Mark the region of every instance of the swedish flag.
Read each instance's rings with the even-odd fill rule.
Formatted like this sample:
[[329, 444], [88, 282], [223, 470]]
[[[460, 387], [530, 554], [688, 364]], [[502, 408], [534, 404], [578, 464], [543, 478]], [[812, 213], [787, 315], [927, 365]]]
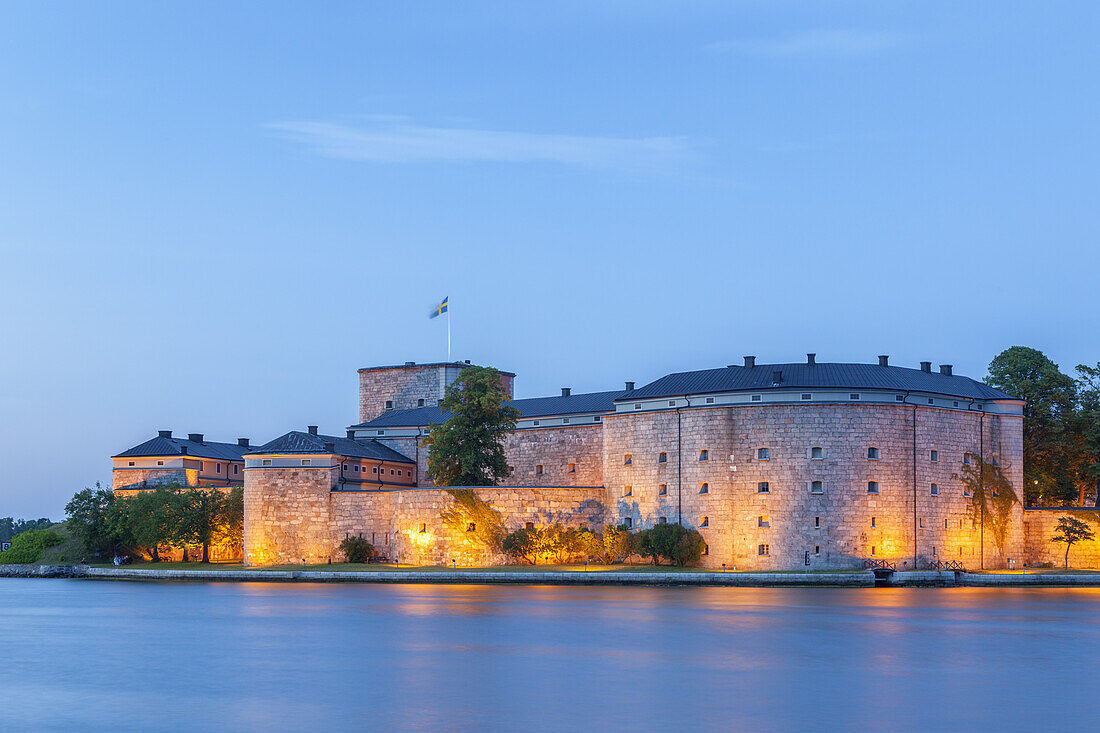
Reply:
[[443, 299], [439, 305], [434, 308], [430, 314], [430, 318], [434, 318], [443, 314], [448, 311], [448, 304], [449, 296]]

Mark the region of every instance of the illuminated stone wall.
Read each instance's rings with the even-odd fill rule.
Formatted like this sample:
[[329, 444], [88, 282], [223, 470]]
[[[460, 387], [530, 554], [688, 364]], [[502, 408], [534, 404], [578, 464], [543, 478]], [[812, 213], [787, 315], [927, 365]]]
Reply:
[[[1100, 510], [1094, 509], [1069, 508], [1047, 509], [1028, 509], [1024, 511], [1025, 559], [1029, 567], [1049, 563], [1058, 568], [1064, 567], [1065, 562], [1066, 544], [1053, 542], [1050, 539], [1055, 536], [1060, 517], [1071, 517], [1086, 522], [1097, 537], [1100, 537]], [[1074, 543], [1069, 554], [1069, 567], [1076, 568], [1100, 569], [1100, 541], [1095, 539]]]
[[[697, 527], [709, 544], [706, 566], [761, 570], [859, 567], [866, 558], [888, 560], [912, 568], [915, 530], [919, 566], [933, 560], [955, 560], [970, 568], [1003, 566], [1008, 558], [1022, 558], [1023, 542], [1020, 504], [1015, 506], [1003, 553], [987, 530], [984, 543], [968, 517], [962, 483], [956, 478], [966, 452], [980, 453], [983, 433], [986, 460], [996, 454], [1018, 494], [1022, 496], [1021, 418], [985, 415], [966, 411], [916, 407], [916, 509], [914, 513], [913, 405], [818, 404], [810, 405], [770, 405], [685, 409], [680, 412], [679, 441], [682, 445], [682, 467], [678, 474], [678, 431], [675, 411], [619, 414], [605, 417], [605, 482], [615, 514], [632, 520], [635, 529], [677, 520], [679, 507], [685, 526]], [[810, 492], [813, 481], [822, 481], [821, 494]], [[869, 481], [878, 482], [878, 494], [867, 493]], [[868, 459], [868, 448], [878, 448], [878, 459]], [[759, 448], [768, 448], [768, 460], [758, 458]], [[759, 483], [767, 481], [769, 493], [759, 493]], [[821, 460], [812, 457], [813, 447], [821, 448]], [[937, 483], [939, 496], [931, 495], [931, 483]], [[708, 461], [698, 460], [702, 450], [708, 451]], [[759, 554], [759, 545], [767, 545], [767, 555]], [[662, 497], [660, 483], [668, 488]]]
[[116, 468], [112, 470], [112, 487], [114, 491], [125, 490], [138, 490], [159, 485], [166, 485], [174, 482], [184, 486], [197, 486], [198, 470], [175, 467], [168, 468]]
[[311, 563], [326, 562], [333, 552], [332, 490], [335, 484], [335, 471], [325, 467], [296, 467], [275, 469], [246, 469], [244, 492], [244, 547], [246, 564]]

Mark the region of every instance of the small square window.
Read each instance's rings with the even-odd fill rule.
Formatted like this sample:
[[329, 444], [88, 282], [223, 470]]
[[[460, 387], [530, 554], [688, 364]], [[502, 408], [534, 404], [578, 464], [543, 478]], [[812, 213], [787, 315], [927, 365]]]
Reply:
[[626, 527], [629, 529], [633, 527], [633, 520], [631, 517], [627, 517], [625, 521]]
[[417, 406], [420, 407], [424, 407], [425, 405], [425, 401], [422, 397], [417, 400]]
[[963, 461], [964, 465], [969, 465], [970, 463], [970, 454], [968, 453], [964, 453]]
[[969, 487], [965, 487], [963, 492], [963, 496], [966, 497], [971, 497], [972, 495], [971, 489]]
[[262, 465], [264, 466], [268, 466], [272, 465], [272, 463], [271, 459], [262, 459]]
[[626, 466], [632, 465], [632, 454], [625, 454], [624, 457], [623, 461], [623, 465], [628, 465]]
[[850, 400], [860, 400], [860, 393], [850, 393]]
[[709, 483], [702, 483], [699, 490], [699, 495], [704, 495], [709, 494]]
[[658, 524], [666, 524], [667, 522], [667, 517], [661, 515], [658, 519]]
[[376, 466], [374, 467], [372, 467], [372, 471], [371, 472], [376, 474], [378, 471], [378, 467]]
[[812, 447], [810, 457], [813, 460], [823, 460], [823, 447]]
[[709, 526], [709, 519], [707, 516], [703, 516], [700, 521], [699, 525], [701, 528], [705, 528]]
[[573, 475], [576, 471], [576, 464], [574, 463], [569, 463], [568, 466], [568, 473]]
[[757, 491], [758, 494], [766, 494], [770, 493], [769, 483], [766, 481], [761, 481], [763, 482], [758, 482]]
[[758, 460], [770, 460], [770, 455], [769, 448], [759, 448], [757, 456]]
[[928, 398], [927, 400], [927, 404], [932, 405], [935, 403], [933, 398]]
[[535, 466], [535, 475], [543, 475], [543, 465], [540, 464]]
[[466, 527], [466, 531], [469, 532], [475, 532], [476, 530], [476, 523], [472, 522], [468, 522]]
[[874, 556], [876, 555], [876, 548], [875, 546], [871, 546], [871, 555]]
[[758, 518], [758, 527], [764, 528], [766, 527], [770, 527], [770, 515], [759, 515]]
[[164, 465], [164, 461], [162, 460], [158, 460], [156, 463], [157, 466], [162, 466]]
[[135, 462], [133, 461], [129, 461], [127, 465], [131, 467], [135, 466]]
[[383, 435], [385, 434], [385, 430], [380, 429], [378, 430], [377, 431], [377, 435]]
[[712, 404], [716, 401], [714, 397], [706, 397], [705, 399], [705, 403], [708, 404]]
[[301, 465], [303, 466], [307, 466], [311, 464], [311, 459], [301, 459]]
[[676, 405], [676, 401], [674, 400], [669, 400], [668, 405], [670, 407], [675, 407]]
[[658, 463], [661, 464], [667, 463], [667, 452], [660, 452], [658, 458]]
[[342, 470], [346, 472], [347, 471], [349, 471], [349, 464], [345, 463], [343, 464], [342, 465]]
[[769, 546], [768, 544], [758, 544], [758, 556], [766, 556], [770, 555]]
[[755, 401], [754, 402], [763, 400], [761, 395], [752, 395], [751, 397], [751, 401]]
[[658, 496], [667, 496], [667, 484], [660, 484], [658, 490]]
[[933, 496], [938, 496], [939, 492], [938, 490], [938, 486], [935, 482], [930, 485], [930, 494]]
[[807, 401], [812, 399], [812, 394], [810, 393], [802, 393], [801, 395], [801, 399], [803, 400], [807, 400]]
[[899, 402], [903, 402], [904, 400], [904, 396], [902, 395], [895, 395], [895, 401]]
[[385, 409], [389, 410], [394, 408], [393, 407], [393, 403], [394, 404], [392, 400], [387, 400], [385, 403]]
[[704, 545], [704, 546], [702, 554], [704, 556], [708, 556], [709, 554], [709, 545], [705, 544]]
[[396, 473], [395, 469], [390, 469], [390, 475], [392, 476], [396, 474]]
[[234, 474], [238, 474], [238, 465], [234, 464], [233, 467], [233, 472]]
[[533, 420], [532, 423], [533, 426], [538, 426], [540, 425], [540, 421], [538, 420]]
[[879, 494], [879, 486], [878, 482], [874, 481], [869, 481], [867, 485], [867, 494]]
[[631, 497], [632, 495], [632, 486], [628, 485], [624, 486], [623, 495], [625, 497]]
[[930, 453], [930, 461], [933, 462], [938, 462], [938, 451], [936, 450], [931, 450]]
[[353, 468], [353, 472], [357, 473], [360, 472], [360, 466], [357, 464], [355, 464]]
[[879, 457], [879, 449], [876, 447], [869, 447], [867, 453], [867, 458], [870, 460], [877, 460]]
[[709, 460], [709, 451], [706, 449], [702, 449], [699, 454], [699, 461], [704, 462]]
[[598, 416], [594, 416], [593, 420], [598, 423], [601, 422], [602, 418], [603, 417], [596, 415]]
[[953, 407], [957, 408], [958, 406], [959, 408], [959, 402], [957, 401], [953, 401]]
[[823, 494], [823, 482], [819, 480], [816, 481], [812, 481], [810, 487], [810, 493], [815, 494]]
[[634, 405], [634, 409], [637, 410], [641, 409], [641, 404], [639, 403], [635, 403]]
[[425, 533], [427, 532], [426, 523], [420, 523], [418, 527], [418, 532], [421, 533]]

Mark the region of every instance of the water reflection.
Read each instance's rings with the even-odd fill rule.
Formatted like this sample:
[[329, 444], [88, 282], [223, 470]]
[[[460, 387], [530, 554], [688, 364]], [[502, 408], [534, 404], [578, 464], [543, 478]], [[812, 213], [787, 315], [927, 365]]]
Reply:
[[[1013, 730], [1079, 724], [1087, 728], [1100, 712], [1090, 681], [1100, 647], [1097, 590], [975, 589], [645, 588], [403, 585], [98, 583], [84, 581], [0, 580], [0, 646], [7, 655], [0, 671], [1, 729], [226, 730], [426, 729], [607, 727], [667, 730], [670, 725], [707, 729], [956, 729], [979, 724]], [[1020, 694], [1024, 680], [1057, 694]]]

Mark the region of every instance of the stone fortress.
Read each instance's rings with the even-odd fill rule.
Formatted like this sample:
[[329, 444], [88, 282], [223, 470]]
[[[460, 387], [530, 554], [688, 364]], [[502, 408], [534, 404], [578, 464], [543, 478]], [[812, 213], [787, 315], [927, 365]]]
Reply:
[[[512, 400], [521, 417], [505, 448], [513, 472], [506, 485], [474, 488], [477, 495], [500, 512], [509, 531], [528, 525], [560, 523], [573, 527], [624, 524], [636, 530], [671, 521], [698, 529], [708, 543], [702, 566], [743, 570], [839, 569], [861, 567], [869, 560], [891, 562], [899, 569], [954, 562], [965, 568], [1021, 567], [1024, 562], [1055, 559], [1059, 550], [1048, 543], [1056, 518], [1013, 507], [1003, 537], [971, 520], [972, 501], [959, 477], [965, 465], [980, 460], [998, 465], [1022, 498], [1022, 401], [975, 380], [923, 361], [918, 369], [890, 365], [886, 355], [871, 364], [820, 363], [809, 353], [804, 363], [756, 364], [754, 356], [727, 367], [667, 375], [640, 387], [628, 381], [621, 390]], [[446, 417], [439, 406], [446, 388], [470, 362], [418, 363], [359, 369], [359, 421], [340, 436], [294, 430], [263, 445], [209, 442], [199, 433], [176, 439], [169, 431], [114, 457], [114, 489], [124, 493], [174, 481], [190, 486], [245, 487], [244, 561], [248, 564], [317, 563], [342, 560], [338, 545], [347, 534], [362, 535], [384, 556], [407, 564], [494, 564], [508, 561], [469, 534], [444, 525], [441, 514], [455, 503], [450, 493], [429, 481], [423, 437]], [[502, 387], [513, 396], [515, 374], [502, 372]]]

